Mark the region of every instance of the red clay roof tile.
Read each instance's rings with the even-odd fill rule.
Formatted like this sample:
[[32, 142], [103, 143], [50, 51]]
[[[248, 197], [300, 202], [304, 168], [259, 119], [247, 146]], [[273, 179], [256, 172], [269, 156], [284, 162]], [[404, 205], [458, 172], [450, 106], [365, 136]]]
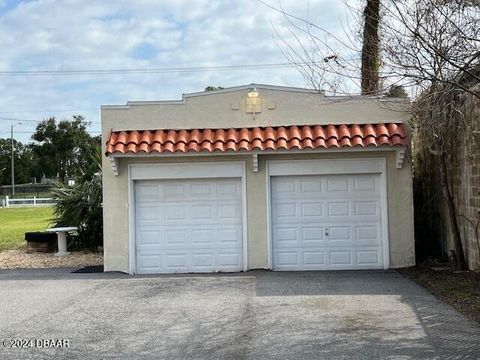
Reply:
[[404, 146], [408, 144], [406, 128], [404, 124], [392, 123], [388, 124], [318, 125], [314, 126], [262, 127], [233, 129], [154, 130], [112, 131], [106, 144], [106, 154], [124, 153], [181, 152], [213, 152], [294, 149], [303, 149], [382, 146]]

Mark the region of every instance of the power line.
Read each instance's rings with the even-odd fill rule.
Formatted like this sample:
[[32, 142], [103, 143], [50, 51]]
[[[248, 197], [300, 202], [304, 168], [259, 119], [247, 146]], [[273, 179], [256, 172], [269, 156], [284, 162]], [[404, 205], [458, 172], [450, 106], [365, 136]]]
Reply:
[[152, 68], [138, 68], [100, 69], [58, 70], [26, 70], [0, 71], [0, 76], [27, 76], [50, 75], [104, 75], [127, 74], [141, 74], [164, 73], [200, 72], [211, 71], [245, 70], [273, 69], [286, 68], [290, 68], [298, 66], [298, 64], [286, 63], [272, 63], [270, 64], [230, 65], [220, 66], [187, 67], [174, 67]]
[[[36, 120], [34, 119], [13, 118], [8, 117], [0, 117], [0, 120], [12, 121], [29, 122], [41, 122], [45, 120], [45, 119]], [[92, 124], [99, 124], [102, 122], [95, 121], [97, 122], [91, 121], [86, 121]]]
[[37, 122], [42, 120], [25, 119], [17, 118], [4, 117], [0, 117], [0, 120], [14, 121], [18, 121], [33, 122]]
[[[32, 134], [36, 132], [37, 131], [19, 131], [15, 130], [14, 133], [15, 134]], [[87, 130], [88, 133], [95, 134], [101, 134], [101, 131], [89, 131]], [[0, 131], [0, 134], [10, 134], [10, 131]]]
[[49, 109], [45, 110], [34, 110], [14, 111], [1, 111], [0, 114], [10, 114], [29, 113], [43, 113], [64, 112], [81, 112], [86, 111], [84, 112], [93, 111], [100, 111], [99, 107], [94, 109], [93, 108], [91, 109], [63, 109], [53, 110]]

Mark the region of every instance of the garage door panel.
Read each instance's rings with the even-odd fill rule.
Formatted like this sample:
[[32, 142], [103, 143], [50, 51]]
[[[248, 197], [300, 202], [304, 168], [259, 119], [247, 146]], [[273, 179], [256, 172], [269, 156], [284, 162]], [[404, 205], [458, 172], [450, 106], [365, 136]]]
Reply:
[[337, 216], [348, 216], [350, 213], [350, 203], [347, 201], [330, 201], [328, 202], [327, 203], [327, 215], [328, 217]]
[[164, 227], [160, 228], [143, 230], [137, 232], [137, 249], [149, 249], [156, 248], [165, 249], [183, 247], [187, 246], [194, 248], [216, 249], [217, 247], [232, 248], [241, 248], [243, 240], [242, 237], [242, 226], [216, 228], [206, 227], [208, 228], [195, 229], [180, 227]]
[[381, 245], [382, 241], [381, 240], [381, 227], [377, 224], [367, 224], [363, 223], [365, 224], [355, 226], [355, 243], [359, 245]]
[[323, 188], [322, 181], [321, 179], [315, 179], [311, 178], [313, 179], [302, 179], [299, 181], [300, 189], [299, 189], [301, 193], [312, 193], [316, 194], [317, 193], [322, 192]]
[[238, 222], [241, 218], [241, 209], [234, 203], [229, 204], [223, 203], [225, 204], [218, 205], [216, 208], [217, 213], [216, 215], [218, 219], [225, 220], [237, 221]]
[[150, 184], [144, 184], [138, 188], [137, 191], [137, 195], [139, 199], [142, 199], [154, 197], [158, 197], [158, 185], [154, 184], [148, 185]]
[[272, 191], [276, 194], [277, 198], [281, 198], [285, 196], [289, 196], [290, 194], [295, 192], [296, 181], [297, 180], [292, 177], [281, 177], [283, 178], [278, 178], [278, 180], [274, 183], [272, 183]]
[[274, 214], [276, 218], [296, 218], [297, 216], [297, 204], [293, 202], [287, 203], [281, 202], [277, 202], [279, 203], [274, 204]]
[[282, 244], [288, 243], [290, 242], [294, 244], [298, 241], [298, 227], [296, 226], [283, 226], [281, 227], [274, 227], [273, 232], [274, 237], [278, 240], [279, 247], [283, 245]]
[[188, 267], [188, 261], [189, 255], [187, 251], [183, 252], [167, 252], [165, 255], [165, 265], [167, 269], [179, 269], [186, 270]]
[[153, 187], [157, 189], [157, 198], [142, 195], [136, 198], [136, 260], [138, 273], [201, 272], [224, 271], [240, 271], [243, 267], [243, 246], [241, 188], [239, 179], [199, 179], [201, 180], [156, 181], [136, 182], [136, 196], [142, 194], [155, 194]]
[[[176, 229], [174, 230], [165, 230], [163, 231], [164, 237], [164, 242], [161, 238], [160, 240], [160, 246], [163, 243], [165, 248], [174, 247], [183, 247], [188, 246], [189, 241], [188, 240], [188, 230], [186, 229]], [[159, 232], [158, 235], [162, 236], [162, 232]]]
[[192, 205], [190, 208], [190, 217], [192, 221], [196, 221], [211, 220], [215, 217], [214, 212], [215, 210], [213, 205], [205, 205], [201, 204], [203, 205]]
[[314, 250], [312, 251], [303, 251], [303, 264], [307, 266], [324, 265], [325, 265], [325, 251]]
[[313, 201], [311, 202], [305, 202], [301, 203], [301, 216], [304, 217], [320, 217], [324, 215], [323, 206], [324, 206], [323, 202], [319, 202]]
[[224, 181], [226, 182], [216, 184], [215, 191], [217, 198], [222, 199], [224, 198], [231, 199], [233, 195], [237, 198], [241, 198], [241, 189], [240, 182], [236, 181]]
[[299, 264], [298, 255], [298, 251], [294, 250], [289, 251], [285, 250], [279, 250], [275, 255], [276, 264], [281, 268], [282, 267], [289, 267], [296, 266]]
[[341, 241], [346, 241], [350, 243], [353, 242], [352, 231], [350, 230], [352, 230], [350, 226], [346, 225], [347, 226], [330, 226], [328, 229], [328, 243], [335, 243]]
[[354, 202], [354, 206], [353, 207], [355, 216], [374, 216], [379, 215], [380, 211], [379, 210], [380, 204], [378, 200], [376, 201], [358, 201]]
[[137, 239], [138, 246], [143, 247], [157, 247], [161, 246], [159, 243], [159, 237], [158, 230], [143, 230], [137, 233]]
[[241, 247], [242, 245], [242, 230], [240, 226], [239, 226], [235, 228], [229, 228], [219, 229], [217, 230], [218, 242], [222, 247]]
[[209, 197], [215, 190], [213, 184], [209, 183], [204, 183], [200, 182], [200, 183], [191, 184], [190, 187], [190, 199], [196, 199], [200, 198]]
[[336, 270], [347, 269], [380, 269], [384, 267], [381, 260], [381, 254], [377, 249], [367, 250], [357, 250], [337, 248], [331, 249], [325, 248], [324, 250], [318, 249], [287, 250], [283, 249], [275, 253], [274, 260], [276, 270], [325, 270], [332, 269]]
[[359, 174], [361, 175], [281, 176], [271, 178], [273, 263], [274, 269], [283, 270], [346, 269], [367, 268], [383, 268], [382, 248], [380, 176], [376, 174]]
[[155, 221], [154, 223], [159, 220], [158, 208], [154, 206], [143, 206], [138, 209], [137, 214], [137, 221], [146, 223], [149, 221]]
[[224, 250], [219, 252], [217, 256], [218, 260], [218, 266], [223, 269], [238, 269], [238, 267], [241, 267], [241, 257], [239, 253], [237, 252], [233, 252], [224, 251]]
[[378, 250], [374, 249], [370, 250], [361, 250], [357, 251], [357, 263], [360, 265], [380, 265], [380, 255]]
[[356, 191], [371, 192], [375, 193], [378, 192], [379, 185], [378, 178], [376, 175], [357, 175], [354, 180], [354, 190]]
[[163, 194], [163, 199], [166, 200], [178, 200], [185, 199], [187, 194], [187, 186], [184, 184], [165, 183], [163, 186], [159, 184], [160, 190]]
[[352, 251], [346, 250], [331, 250], [330, 252], [329, 250], [330, 261], [330, 265], [336, 266], [340, 265], [341, 266], [349, 266], [353, 265], [352, 260], [353, 256], [352, 255]]
[[195, 268], [202, 268], [200, 267], [207, 268], [211, 268], [215, 266], [215, 257], [213, 254], [209, 253], [196, 253], [192, 254], [192, 266]]
[[191, 240], [190, 245], [193, 247], [204, 247], [213, 248], [215, 245], [215, 231], [216, 230], [208, 228], [210, 229], [197, 229], [191, 230], [190, 234]]
[[326, 229], [321, 227], [315, 226], [303, 226], [301, 229], [302, 238], [304, 244], [309, 245], [322, 244], [325, 240], [324, 236], [325, 230]]
[[149, 253], [147, 254], [143, 254], [143, 255], [140, 259], [140, 260], [137, 264], [137, 269], [141, 272], [147, 272], [154, 271], [157, 269], [162, 267], [162, 255], [160, 254], [153, 254]]
[[146, 207], [142, 205], [137, 206], [137, 225], [145, 226], [164, 225], [171, 226], [200, 225], [210, 222], [219, 222], [227, 224], [242, 224], [242, 219], [241, 208], [238, 208], [240, 201], [236, 203], [219, 205], [215, 204], [205, 205], [188, 204], [174, 205], [167, 205], [163, 208], [159, 208], [152, 205]]
[[326, 190], [328, 192], [337, 192], [335, 193], [342, 192], [348, 192], [350, 188], [350, 183], [349, 179], [343, 176], [327, 176], [326, 179], [326, 185], [327, 183]]

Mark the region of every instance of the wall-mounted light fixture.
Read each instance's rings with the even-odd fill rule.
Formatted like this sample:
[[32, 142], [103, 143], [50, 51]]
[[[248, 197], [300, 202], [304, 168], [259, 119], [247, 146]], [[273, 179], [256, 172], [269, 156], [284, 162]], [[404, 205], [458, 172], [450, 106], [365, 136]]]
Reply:
[[248, 93], [247, 94], [248, 97], [251, 98], [256, 98], [260, 95], [259, 94], [258, 90], [254, 87], [255, 88], [250, 89]]
[[246, 113], [250, 113], [253, 114], [253, 118], [255, 121], [255, 114], [261, 112], [262, 105], [261, 104], [261, 97], [259, 96], [259, 92], [256, 87], [254, 87], [249, 89], [247, 93], [246, 101], [246, 105], [245, 109]]

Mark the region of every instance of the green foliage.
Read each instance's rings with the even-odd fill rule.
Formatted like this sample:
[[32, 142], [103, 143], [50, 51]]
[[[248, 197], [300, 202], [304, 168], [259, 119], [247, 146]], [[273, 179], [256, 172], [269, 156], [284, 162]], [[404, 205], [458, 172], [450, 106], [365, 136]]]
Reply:
[[219, 86], [218, 87], [214, 86], [207, 86], [205, 89], [206, 92], [218, 90], [224, 89], [223, 87]]
[[82, 171], [90, 165], [89, 156], [99, 144], [98, 139], [90, 136], [87, 131], [88, 122], [81, 116], [73, 116], [73, 120], [64, 120], [57, 122], [55, 118], [51, 118], [42, 122], [37, 125], [36, 131], [31, 138], [39, 143], [32, 145], [32, 149], [35, 155], [37, 162], [47, 177], [55, 177], [59, 175], [60, 180], [64, 181], [67, 176], [80, 176]]
[[[15, 179], [16, 184], [31, 182], [32, 178], [36, 176], [34, 156], [31, 147], [14, 140]], [[11, 180], [11, 139], [0, 139], [0, 184], [10, 184]]]
[[70, 188], [59, 181], [53, 191], [53, 197], [56, 201], [54, 212], [55, 218], [57, 225], [70, 226], [75, 226], [79, 228], [79, 234], [77, 247], [83, 249], [93, 249], [103, 244], [103, 228], [102, 195], [101, 156], [99, 147], [96, 152], [90, 156], [89, 166], [85, 165], [81, 168], [82, 174], [77, 180], [76, 184]]
[[[92, 137], [87, 131], [88, 122], [81, 116], [74, 116], [72, 120], [62, 120], [58, 122], [53, 118], [40, 122], [37, 126], [36, 131], [31, 137], [36, 143], [24, 144], [14, 140], [15, 172], [15, 184], [30, 183], [35, 177], [38, 181], [42, 176], [53, 178], [59, 176], [62, 182], [68, 177], [81, 176], [84, 169], [90, 165], [89, 156], [101, 142], [100, 136]], [[0, 139], [0, 185], [6, 185], [11, 183], [11, 138]]]

